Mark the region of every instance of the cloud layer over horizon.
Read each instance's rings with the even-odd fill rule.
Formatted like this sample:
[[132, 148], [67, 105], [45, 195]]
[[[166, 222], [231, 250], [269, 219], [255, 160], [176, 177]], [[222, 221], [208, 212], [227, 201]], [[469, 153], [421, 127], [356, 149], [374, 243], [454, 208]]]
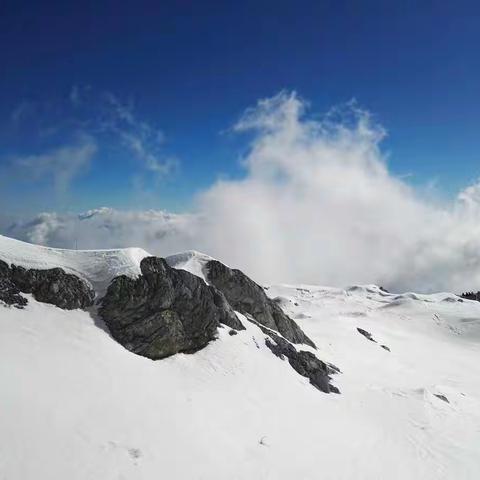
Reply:
[[159, 211], [128, 212], [104, 208], [81, 215], [44, 213], [29, 221], [14, 223], [2, 229], [5, 234], [36, 243], [67, 248], [104, 248], [140, 246], [157, 255], [166, 255], [185, 249], [200, 250], [245, 271], [259, 281], [321, 284], [342, 286], [357, 283], [377, 283], [394, 290], [436, 291], [443, 290], [459, 291], [480, 288], [480, 184], [474, 184], [463, 190], [451, 205], [441, 205], [422, 196], [404, 180], [397, 178], [390, 173], [380, 146], [386, 132], [371, 120], [371, 116], [353, 103], [333, 110], [321, 118], [308, 115], [306, 102], [293, 93], [282, 92], [271, 98], [262, 100], [246, 111], [232, 131], [251, 134], [251, 147], [243, 160], [245, 175], [241, 180], [220, 180], [198, 195], [196, 211], [183, 215], [174, 215]]

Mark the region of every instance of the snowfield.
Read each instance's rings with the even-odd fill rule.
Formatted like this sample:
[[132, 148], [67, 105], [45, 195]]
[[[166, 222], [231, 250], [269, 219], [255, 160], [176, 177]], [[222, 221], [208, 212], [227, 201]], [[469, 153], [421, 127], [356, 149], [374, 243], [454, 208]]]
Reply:
[[[35, 301], [31, 296], [25, 310], [0, 306], [0, 480], [59, 480], [202, 479], [207, 480], [296, 479], [323, 480], [358, 479], [480, 479], [480, 302], [461, 300], [451, 293], [391, 295], [372, 285], [340, 289], [306, 285], [266, 287], [267, 291], [318, 345], [318, 357], [339, 367], [342, 372], [332, 378], [341, 395], [323, 394], [267, 349], [262, 331], [242, 317], [246, 330], [231, 336], [228, 328], [220, 329], [218, 339], [194, 355], [179, 354], [157, 362], [133, 354], [114, 341], [94, 314], [78, 310], [68, 311]], [[117, 274], [138, 275], [140, 260], [148, 254], [142, 250], [68, 251], [34, 246], [0, 236], [0, 260], [37, 269], [58, 266], [87, 280], [101, 292]], [[193, 251], [166, 259], [172, 265], [202, 276], [202, 266], [209, 258]], [[356, 330], [366, 329], [376, 342], [370, 341]]]

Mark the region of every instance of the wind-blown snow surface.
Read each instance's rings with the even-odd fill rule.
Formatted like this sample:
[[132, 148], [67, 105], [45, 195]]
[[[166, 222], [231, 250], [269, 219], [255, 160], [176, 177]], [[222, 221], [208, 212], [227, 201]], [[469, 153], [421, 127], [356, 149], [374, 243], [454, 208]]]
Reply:
[[[262, 332], [243, 318], [247, 330], [230, 337], [227, 329], [220, 329], [218, 340], [193, 355], [181, 354], [156, 362], [130, 353], [114, 341], [85, 311], [67, 311], [30, 299], [25, 311], [0, 305], [0, 478], [9, 480], [193, 479], [477, 479], [480, 474], [480, 304], [450, 295], [388, 295], [375, 286], [353, 287], [345, 290], [307, 286], [271, 286], [266, 293], [276, 298], [319, 347], [318, 357], [336, 365], [344, 372], [333, 377], [342, 394], [329, 396], [318, 391], [266, 348]], [[24, 249], [19, 245], [9, 252], [0, 247], [1, 257], [46, 266], [60, 258], [63, 267], [81, 273], [92, 258], [99, 269], [101, 253]], [[192, 252], [175, 259], [183, 268], [201, 270]], [[358, 327], [368, 330], [379, 343], [371, 342], [357, 332]], [[104, 255], [107, 262], [122, 255], [117, 252]], [[108, 275], [96, 270], [92, 277], [106, 279]], [[392, 352], [381, 349], [380, 344], [386, 344]], [[443, 394], [450, 403], [436, 397]]]

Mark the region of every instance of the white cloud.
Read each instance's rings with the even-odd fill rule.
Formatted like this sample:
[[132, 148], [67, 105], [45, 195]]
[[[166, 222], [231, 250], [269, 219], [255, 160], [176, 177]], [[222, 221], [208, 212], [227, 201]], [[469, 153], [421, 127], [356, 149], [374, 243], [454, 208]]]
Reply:
[[46, 179], [51, 180], [57, 193], [62, 194], [66, 193], [73, 179], [82, 174], [87, 170], [94, 155], [97, 149], [96, 141], [90, 136], [83, 134], [78, 134], [76, 139], [72, 144], [66, 145], [50, 150], [45, 153], [32, 155], [20, 156], [11, 158], [9, 164], [9, 169], [11, 173], [29, 181], [34, 181]]
[[[89, 86], [74, 85], [66, 98], [42, 102], [23, 101], [17, 105], [10, 115], [12, 124], [23, 129], [23, 133], [40, 153], [17, 156], [11, 163], [19, 169], [25, 168], [33, 171], [32, 180], [42, 179], [49, 175], [54, 177], [56, 185], [59, 190], [65, 189], [84, 166], [80, 155], [98, 151], [103, 154], [104, 149], [122, 151], [122, 160], [126, 154], [136, 161], [126, 168], [133, 167], [132, 179], [145, 187], [155, 188], [178, 167], [178, 160], [165, 152], [165, 134], [150, 123], [139, 118], [132, 101], [126, 102], [110, 92], [99, 93]], [[77, 137], [77, 141], [45, 152], [45, 145], [51, 145], [56, 141], [59, 145], [72, 136]], [[75, 151], [84, 146], [91, 149], [87, 152]], [[66, 156], [71, 156], [70, 162]], [[57, 166], [61, 167], [55, 172]]]
[[151, 149], [146, 144], [144, 136], [127, 131], [120, 131], [119, 133], [123, 142], [134, 154], [138, 159], [142, 161], [147, 171], [148, 171], [155, 176], [157, 180], [161, 179], [168, 175], [177, 165], [176, 159], [168, 157], [160, 158], [158, 154], [153, 153]]
[[234, 130], [253, 132], [253, 141], [244, 161], [246, 176], [241, 180], [218, 182], [201, 195], [200, 200], [204, 223], [197, 235], [201, 248], [231, 264], [239, 266], [260, 280], [344, 285], [354, 283], [376, 283], [400, 290], [458, 290], [480, 287], [480, 185], [474, 185], [461, 192], [454, 204], [441, 206], [420, 196], [404, 180], [395, 177], [389, 172], [380, 144], [385, 135], [384, 129], [373, 122], [371, 116], [352, 103], [332, 111], [320, 119], [307, 116], [307, 104], [294, 93], [283, 92], [275, 97], [258, 102], [257, 106], [248, 110], [235, 126]]
[[218, 181], [199, 196], [195, 215], [170, 215], [163, 212], [122, 212], [109, 209], [94, 211], [80, 217], [45, 214], [26, 224], [19, 224], [7, 233], [35, 242], [57, 246], [71, 247], [76, 238], [81, 248], [102, 248], [118, 246], [141, 246], [155, 254], [166, 255], [187, 248], [202, 250], [233, 266], [243, 269], [259, 281], [294, 282], [342, 285], [357, 283], [378, 283], [395, 290], [447, 290], [458, 291], [480, 288], [480, 184], [475, 184], [462, 191], [451, 205], [440, 205], [421, 196], [402, 179], [394, 177], [389, 171], [380, 147], [385, 131], [373, 122], [369, 114], [352, 104], [334, 110], [322, 118], [309, 117], [306, 103], [295, 94], [283, 92], [273, 98], [260, 101], [255, 108], [247, 110], [233, 130], [253, 133], [250, 151], [244, 158], [245, 174], [244, 179]]
[[161, 211], [119, 211], [109, 208], [104, 207], [90, 210], [79, 215], [72, 214], [42, 213], [28, 221], [18, 221], [3, 231], [7, 234], [34, 243], [65, 248], [91, 249], [96, 248], [115, 248], [134, 245], [139, 245], [158, 255], [167, 255], [177, 251], [191, 241], [190, 230], [194, 222], [194, 217], [189, 215], [176, 215]]
[[385, 132], [372, 123], [368, 114], [351, 105], [331, 113], [321, 120], [305, 118], [306, 105], [296, 94], [282, 93], [273, 98], [260, 101], [256, 107], [247, 111], [234, 128], [242, 131], [253, 130], [254, 136], [250, 151], [244, 161], [247, 171], [246, 177], [240, 181], [220, 181], [201, 196], [201, 201], [210, 234], [208, 244], [211, 254], [220, 256], [230, 263], [241, 266], [262, 280], [296, 281], [339, 284], [354, 282], [390, 282], [392, 262], [402, 264], [401, 258], [415, 243], [406, 231], [420, 231], [433, 213], [416, 198], [414, 192], [404, 183], [389, 174], [378, 145]]
[[104, 117], [102, 121], [102, 129], [116, 134], [124, 146], [129, 149], [136, 159], [140, 161], [148, 173], [154, 176], [155, 181], [159, 181], [169, 175], [178, 165], [178, 160], [163, 153], [162, 149], [165, 137], [163, 132], [153, 127], [147, 122], [138, 120], [134, 112], [133, 104], [120, 101], [116, 96], [111, 93], [107, 93], [103, 95], [104, 105]]

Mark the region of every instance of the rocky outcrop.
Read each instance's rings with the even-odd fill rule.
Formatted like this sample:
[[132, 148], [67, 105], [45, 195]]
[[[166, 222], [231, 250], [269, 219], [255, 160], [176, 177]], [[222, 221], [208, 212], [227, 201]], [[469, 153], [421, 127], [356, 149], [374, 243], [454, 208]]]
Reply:
[[301, 375], [309, 379], [310, 383], [319, 390], [325, 393], [340, 393], [337, 387], [330, 383], [331, 379], [330, 375], [340, 372], [338, 368], [331, 364], [328, 364], [318, 359], [313, 353], [305, 351], [297, 351], [295, 347], [286, 340], [275, 334], [269, 333], [270, 338], [265, 339], [266, 346], [277, 356], [282, 359], [286, 358], [293, 369]]
[[372, 337], [371, 333], [361, 328], [357, 328], [357, 331], [366, 338], [370, 341], [377, 343], [375, 339]]
[[448, 399], [445, 395], [439, 394], [434, 394], [434, 396], [447, 403], [450, 403]]
[[95, 292], [82, 280], [74, 275], [65, 273], [62, 268], [56, 268], [44, 270], [28, 269], [21, 267], [12, 267], [12, 281], [23, 293], [31, 293], [37, 301], [51, 304], [63, 309], [69, 310], [78, 309], [85, 309], [93, 304], [95, 296]]
[[209, 283], [222, 292], [233, 309], [245, 315], [253, 317], [257, 322], [270, 329], [277, 331], [284, 337], [293, 343], [299, 344], [302, 343], [315, 347], [313, 341], [309, 339], [301, 329], [291, 318], [286, 315], [277, 303], [267, 297], [262, 287], [257, 284], [239, 270], [229, 268], [217, 260], [212, 260], [206, 263], [204, 272]]
[[123, 275], [114, 279], [101, 302], [99, 313], [115, 339], [130, 351], [154, 359], [160, 359], [179, 352], [191, 353], [203, 348], [216, 337], [217, 329], [221, 323], [237, 331], [244, 327], [221, 292], [205, 283], [202, 279], [184, 270], [177, 270], [169, 266], [163, 258], [149, 257], [143, 259], [140, 266], [142, 274], [136, 280]]
[[471, 291], [469, 292], [465, 292], [461, 294], [461, 298], [470, 300], [479, 301], [480, 301], [480, 291], [475, 292]]
[[[222, 325], [229, 327], [228, 334], [233, 335], [245, 328], [233, 309], [238, 310], [266, 334], [265, 344], [279, 358], [286, 359], [295, 371], [306, 378], [318, 389], [327, 393], [334, 392], [339, 394], [338, 389], [330, 384], [330, 374], [338, 372], [337, 368], [320, 360], [311, 352], [297, 350], [290, 342], [313, 344], [296, 323], [285, 314], [277, 303], [266, 296], [262, 288], [238, 270], [232, 270], [217, 261], [209, 261], [207, 267], [209, 286], [200, 278], [186, 271], [170, 267], [163, 258], [147, 257], [140, 263], [141, 275], [137, 278], [119, 276], [112, 280], [105, 296], [101, 299], [98, 313], [107, 326], [113, 338], [130, 351], [155, 360], [181, 352], [192, 353], [201, 349], [216, 338], [218, 329]], [[83, 280], [58, 268], [44, 270], [28, 269], [0, 261], [0, 302], [22, 309], [28, 302], [22, 293], [32, 294], [37, 301], [49, 303], [68, 310], [79, 308], [84, 309], [93, 305], [96, 293]]]
[[[370, 332], [358, 327], [357, 330], [358, 332], [370, 341], [374, 343], [378, 343], [373, 337]], [[391, 352], [390, 348], [388, 346], [381, 344], [380, 347], [389, 352]]]
[[340, 393], [338, 389], [330, 383], [330, 375], [339, 372], [338, 368], [334, 366], [321, 361], [312, 352], [297, 350], [292, 344], [305, 344], [315, 347], [315, 345], [294, 321], [284, 313], [280, 306], [282, 303], [281, 299], [270, 299], [265, 293], [264, 289], [239, 270], [229, 268], [220, 262], [212, 259], [205, 264], [204, 273], [209, 283], [214, 286], [224, 294], [227, 300], [234, 309], [245, 315], [247, 319], [258, 326], [267, 336], [265, 342], [268, 348], [278, 357], [282, 359], [286, 358], [293, 369], [301, 375], [309, 379], [310, 383], [319, 390], [326, 393]]
[[4, 262], [0, 260], [0, 297], [5, 303], [20, 306], [26, 305], [27, 300], [19, 295], [20, 292], [32, 294], [37, 301], [52, 304], [63, 309], [70, 310], [79, 308], [84, 309], [92, 305], [95, 297], [95, 293], [84, 281], [72, 274], [68, 274], [60, 268], [47, 269], [43, 270], [31, 269], [26, 269], [22, 267], [13, 265], [10, 267]]
[[258, 326], [267, 337], [265, 339], [266, 346], [271, 350], [274, 355], [283, 360], [287, 359], [291, 367], [299, 374], [309, 379], [310, 383], [319, 390], [325, 393], [340, 393], [339, 389], [330, 383], [331, 379], [330, 375], [341, 372], [335, 365], [323, 362], [316, 357], [313, 353], [296, 349], [294, 345], [268, 328], [260, 324], [251, 317], [247, 317], [253, 323]]
[[0, 260], [0, 302], [2, 302], [9, 306], [13, 306], [17, 308], [22, 308], [28, 303], [27, 299], [20, 294], [20, 290], [15, 286], [11, 280], [11, 272], [9, 266], [4, 262]]

